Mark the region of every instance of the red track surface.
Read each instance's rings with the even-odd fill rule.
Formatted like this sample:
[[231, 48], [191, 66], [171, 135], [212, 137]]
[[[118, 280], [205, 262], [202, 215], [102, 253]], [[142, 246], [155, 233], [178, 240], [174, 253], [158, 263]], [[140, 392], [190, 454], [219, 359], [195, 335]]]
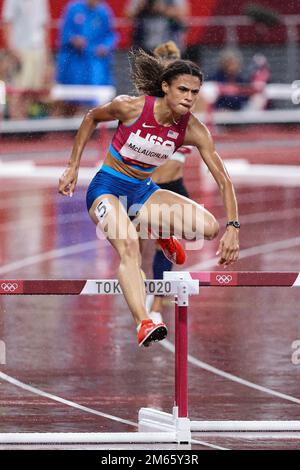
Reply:
[[[92, 297], [6, 297], [0, 296], [0, 338], [6, 345], [6, 364], [1, 366], [1, 371], [23, 383], [52, 394], [52, 398], [42, 397], [0, 376], [1, 416], [0, 432], [45, 431], [136, 431], [137, 410], [144, 405], [170, 411], [173, 405], [174, 369], [174, 354], [161, 343], [143, 351], [137, 348], [134, 325], [122, 296]], [[231, 289], [202, 287], [200, 297], [192, 297], [189, 320], [189, 337], [190, 347], [189, 382], [190, 390], [189, 411], [191, 419], [300, 420], [299, 365], [296, 356], [295, 341], [300, 340], [299, 315], [300, 290], [277, 287]], [[2, 179], [0, 183], [0, 260], [0, 277], [6, 279], [115, 278], [118, 259], [108, 243], [96, 238], [95, 230], [86, 213], [84, 200], [85, 188], [79, 187], [72, 200], [59, 196], [54, 185], [49, 181]], [[241, 258], [234, 271], [299, 271], [299, 247], [300, 199], [298, 187], [284, 187], [284, 172], [282, 186], [256, 186], [236, 185], [243, 227], [241, 231]], [[234, 449], [299, 449], [300, 438], [295, 432], [292, 437], [273, 435], [195, 435], [195, 439], [214, 445]], [[187, 166], [186, 181], [193, 189], [193, 195], [215, 214], [223, 225], [225, 218], [217, 190], [205, 192], [203, 183], [195, 173], [197, 166], [193, 157]], [[193, 271], [218, 271], [215, 254], [217, 242], [206, 242], [202, 251], [189, 251], [185, 269]], [[172, 305], [166, 303], [164, 317], [170, 328], [169, 342], [174, 343], [174, 318]], [[17, 147], [1, 146], [1, 157], [6, 159], [10, 151], [19, 152], [19, 160], [23, 157], [25, 147], [20, 143]], [[153, 246], [149, 241], [143, 261], [147, 276], [151, 277], [151, 261]], [[225, 141], [231, 145], [230, 159], [239, 153], [235, 136], [230, 142], [229, 136]], [[89, 408], [84, 410], [54, 400], [57, 396]], [[295, 156], [287, 145], [283, 163], [291, 164]], [[292, 140], [292, 135], [278, 135], [277, 139]], [[194, 443], [192, 448], [209, 449], [206, 445]], [[101, 413], [112, 415], [117, 419], [103, 417]], [[52, 148], [36, 146], [42, 152]], [[282, 396], [275, 396], [271, 391], [282, 392]], [[35, 159], [36, 154], [30, 153], [28, 159]], [[129, 420], [132, 424], [117, 420]], [[224, 376], [223, 371], [233, 375]], [[269, 164], [267, 151], [265, 160]]]

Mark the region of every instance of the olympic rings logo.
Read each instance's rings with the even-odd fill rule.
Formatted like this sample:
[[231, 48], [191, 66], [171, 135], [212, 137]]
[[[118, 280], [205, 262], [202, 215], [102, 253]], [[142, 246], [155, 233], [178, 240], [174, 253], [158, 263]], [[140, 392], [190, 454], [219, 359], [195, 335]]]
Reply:
[[220, 284], [228, 284], [232, 281], [233, 277], [230, 275], [217, 275], [216, 277], [216, 281]]
[[20, 286], [16, 283], [7, 283], [3, 282], [1, 285], [1, 289], [5, 292], [13, 292]]

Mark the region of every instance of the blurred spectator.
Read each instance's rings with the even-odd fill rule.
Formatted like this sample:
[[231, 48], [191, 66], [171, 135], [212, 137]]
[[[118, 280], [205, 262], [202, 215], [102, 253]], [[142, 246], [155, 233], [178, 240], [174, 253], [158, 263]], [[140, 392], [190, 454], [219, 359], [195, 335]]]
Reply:
[[62, 23], [60, 47], [57, 60], [57, 81], [62, 84], [85, 85], [110, 85], [114, 83], [112, 68], [112, 52], [115, 47], [117, 39], [113, 24], [114, 16], [112, 10], [104, 1], [98, 0], [78, 0], [69, 2], [63, 16]]
[[251, 60], [250, 69], [250, 84], [253, 89], [253, 94], [250, 98], [247, 104], [247, 109], [253, 109], [260, 110], [265, 109], [268, 105], [268, 101], [266, 95], [264, 94], [264, 90], [266, 86], [270, 79], [270, 70], [267, 58], [261, 54], [255, 54]]
[[8, 86], [12, 83], [12, 79], [16, 72], [17, 63], [7, 51], [1, 49], [0, 54], [0, 118], [7, 117], [8, 113], [6, 90]]
[[231, 49], [222, 50], [220, 57], [219, 67], [214, 75], [210, 79], [226, 86], [220, 88], [220, 94], [215, 104], [215, 109], [241, 110], [244, 107], [248, 100], [248, 92], [250, 91], [245, 89], [243, 94], [243, 86], [247, 85], [241, 71], [242, 69], [242, 56], [238, 50]]
[[172, 40], [182, 48], [183, 36], [185, 28], [185, 20], [189, 13], [189, 5], [188, 0], [128, 0], [126, 11], [126, 16], [134, 20], [133, 43], [134, 48], [140, 47], [147, 51], [151, 51], [160, 44]]
[[[30, 104], [33, 100], [29, 93], [40, 90], [45, 86], [45, 71], [49, 62], [48, 49], [48, 26], [50, 18], [48, 0], [4, 0], [3, 7], [2, 17], [4, 25], [4, 36], [6, 48], [7, 77], [13, 87], [9, 96], [9, 116], [12, 118], [22, 118], [27, 117]], [[19, 93], [23, 90], [27, 90], [27, 93]]]
[[16, 72], [15, 69], [18, 65], [18, 64], [9, 53], [5, 50], [1, 50], [0, 53], [0, 80], [4, 81], [6, 84], [10, 84], [12, 81], [13, 76]]
[[270, 70], [267, 58], [262, 54], [256, 53], [252, 58], [250, 66], [251, 71], [250, 74], [250, 81], [257, 90], [263, 89], [270, 79]]

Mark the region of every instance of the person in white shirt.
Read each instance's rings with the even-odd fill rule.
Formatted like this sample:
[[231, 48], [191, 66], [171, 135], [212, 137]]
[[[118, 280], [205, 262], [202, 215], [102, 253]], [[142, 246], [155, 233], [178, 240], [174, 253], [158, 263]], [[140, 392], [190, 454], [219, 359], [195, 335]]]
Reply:
[[17, 64], [16, 70], [17, 70], [12, 83], [15, 88], [9, 99], [9, 113], [11, 118], [21, 118], [26, 117], [28, 104], [28, 101], [22, 91], [28, 90], [35, 91], [43, 88], [45, 78], [48, 59], [48, 28], [50, 19], [49, 6], [48, 0], [4, 0], [2, 14], [2, 19], [4, 26], [4, 35], [7, 51]]

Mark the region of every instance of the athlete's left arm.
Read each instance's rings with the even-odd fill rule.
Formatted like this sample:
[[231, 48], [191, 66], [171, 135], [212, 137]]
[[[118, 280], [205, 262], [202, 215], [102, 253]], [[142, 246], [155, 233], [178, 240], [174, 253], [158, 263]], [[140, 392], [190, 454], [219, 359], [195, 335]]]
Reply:
[[[219, 187], [223, 200], [226, 211], [228, 221], [238, 220], [238, 208], [234, 188], [229, 175], [222, 160], [216, 150], [210, 133], [206, 126], [198, 121], [192, 114], [191, 116], [188, 125], [183, 145], [192, 145], [197, 147], [201, 156]], [[238, 260], [239, 252], [239, 230], [230, 225], [226, 230], [220, 241], [217, 255], [220, 255], [219, 264], [226, 266]]]

